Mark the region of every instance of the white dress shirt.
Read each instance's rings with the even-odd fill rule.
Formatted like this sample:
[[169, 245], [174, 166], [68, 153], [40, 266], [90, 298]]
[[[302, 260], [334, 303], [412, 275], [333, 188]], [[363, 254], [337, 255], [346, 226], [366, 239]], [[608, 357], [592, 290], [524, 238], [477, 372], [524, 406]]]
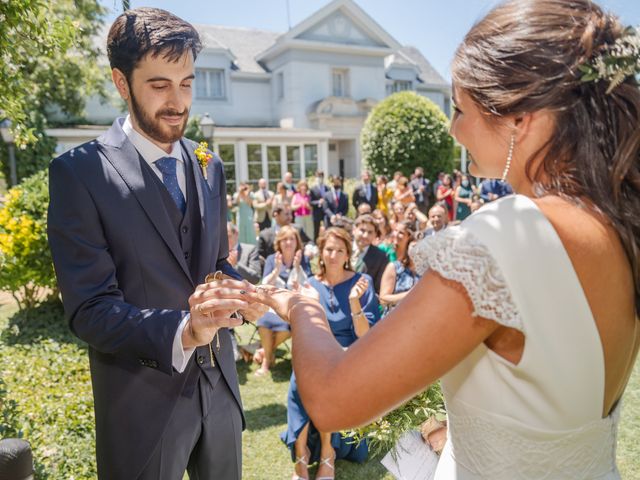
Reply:
[[[179, 186], [186, 200], [186, 186], [185, 163], [182, 155], [182, 151], [179, 140], [173, 143], [171, 153], [169, 154], [156, 145], [133, 128], [128, 114], [122, 127], [125, 134], [134, 146], [138, 152], [162, 182], [162, 173], [154, 163], [161, 158], [169, 156], [177, 159], [176, 166], [177, 177]], [[184, 349], [182, 343], [182, 334], [191, 314], [187, 314], [180, 323], [177, 330], [173, 341], [172, 352], [172, 364], [176, 371], [182, 373], [185, 369], [196, 348]]]

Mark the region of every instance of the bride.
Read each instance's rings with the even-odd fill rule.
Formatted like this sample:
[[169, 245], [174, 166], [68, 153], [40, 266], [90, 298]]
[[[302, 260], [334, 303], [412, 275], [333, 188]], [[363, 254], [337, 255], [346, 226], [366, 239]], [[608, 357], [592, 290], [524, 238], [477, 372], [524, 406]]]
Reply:
[[615, 461], [616, 432], [622, 397], [640, 345], [640, 269], [640, 94], [633, 67], [626, 69], [614, 45], [625, 43], [637, 62], [640, 44], [633, 31], [625, 31], [616, 19], [588, 0], [512, 0], [495, 8], [469, 32], [458, 49], [453, 64], [455, 113], [450, 132], [474, 158], [470, 171], [476, 177], [505, 178], [518, 194], [490, 203], [460, 224], [422, 241], [413, 250], [414, 263], [425, 275], [393, 312], [345, 352], [334, 339], [322, 309], [315, 301], [291, 292], [259, 288], [242, 293], [235, 287], [215, 292], [268, 304], [292, 325], [294, 367], [304, 404], [320, 431], [336, 431], [371, 421], [441, 379], [448, 409], [448, 438], [436, 472], [436, 479], [586, 479], [619, 479]]

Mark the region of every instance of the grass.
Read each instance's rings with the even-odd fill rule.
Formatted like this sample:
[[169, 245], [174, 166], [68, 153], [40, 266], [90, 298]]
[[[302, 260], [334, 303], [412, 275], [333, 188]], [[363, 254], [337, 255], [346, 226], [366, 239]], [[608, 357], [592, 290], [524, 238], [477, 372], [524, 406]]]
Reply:
[[[4, 427], [8, 433], [21, 429], [27, 438], [31, 439], [37, 463], [38, 478], [56, 479], [61, 478], [88, 479], [95, 478], [93, 459], [93, 447], [86, 430], [91, 428], [92, 416], [83, 411], [86, 402], [66, 397], [58, 399], [47, 376], [60, 378], [52, 374], [64, 367], [66, 361], [72, 366], [59, 390], [78, 392], [74, 395], [82, 399], [91, 393], [87, 377], [88, 367], [85, 349], [60, 327], [63, 319], [53, 318], [34, 322], [36, 331], [30, 332], [27, 322], [18, 333], [15, 321], [15, 306], [0, 296], [0, 370], [6, 391], [4, 395], [0, 386], [0, 421], [14, 425], [0, 425], [0, 437]], [[238, 362], [238, 371], [248, 428], [243, 434], [243, 478], [249, 480], [278, 480], [291, 477], [292, 465], [288, 451], [279, 439], [279, 435], [286, 427], [286, 398], [291, 369], [291, 363], [286, 350], [281, 348], [271, 377], [257, 377], [253, 374], [257, 366]], [[640, 429], [640, 362], [638, 362], [626, 392], [619, 436], [618, 463], [623, 479], [640, 478], [640, 443], [636, 440]], [[337, 461], [337, 480], [393, 480], [376, 459], [370, 459], [366, 464], [358, 465], [342, 461]], [[43, 325], [49, 325], [54, 338], [43, 338]], [[240, 333], [245, 339], [252, 331], [246, 325]], [[82, 425], [72, 420], [82, 412]], [[49, 361], [53, 373], [42, 372]], [[55, 358], [56, 352], [64, 352], [65, 358]], [[35, 355], [47, 360], [42, 363]], [[33, 366], [26, 369], [19, 365]]]

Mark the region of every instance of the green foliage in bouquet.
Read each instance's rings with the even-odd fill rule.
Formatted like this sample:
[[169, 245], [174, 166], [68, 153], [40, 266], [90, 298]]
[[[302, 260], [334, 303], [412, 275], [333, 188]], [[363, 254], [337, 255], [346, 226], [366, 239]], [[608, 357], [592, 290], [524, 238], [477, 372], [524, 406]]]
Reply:
[[393, 450], [398, 440], [407, 432], [413, 430], [420, 430], [421, 425], [432, 416], [440, 420], [444, 419], [445, 415], [444, 399], [439, 383], [435, 383], [426, 390], [396, 409], [390, 412], [381, 418], [368, 425], [351, 430], [342, 432], [343, 436], [352, 437], [357, 441], [367, 440], [373, 457]]
[[388, 97], [379, 103], [370, 113], [361, 132], [362, 151], [366, 164], [377, 173], [392, 174], [396, 169], [408, 174], [418, 166], [424, 167], [426, 178], [435, 178], [440, 171], [450, 171], [454, 168], [453, 157], [453, 141], [449, 133], [449, 120], [440, 108], [430, 100], [414, 92], [399, 92]]
[[57, 294], [55, 276], [46, 233], [47, 211], [49, 198], [48, 191], [48, 171], [41, 171], [23, 181], [20, 185], [10, 189], [6, 196], [5, 203], [0, 212], [0, 290], [10, 292], [22, 310], [32, 308], [43, 298], [43, 293], [48, 292], [53, 296]]

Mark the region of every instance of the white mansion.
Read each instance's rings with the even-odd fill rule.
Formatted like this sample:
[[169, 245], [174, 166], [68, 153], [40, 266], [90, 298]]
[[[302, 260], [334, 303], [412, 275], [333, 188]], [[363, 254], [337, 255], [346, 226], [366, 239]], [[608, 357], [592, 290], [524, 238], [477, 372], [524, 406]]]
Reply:
[[[359, 138], [361, 129], [369, 111], [379, 101], [395, 91], [412, 90], [432, 100], [449, 116], [451, 88], [416, 48], [401, 45], [352, 0], [335, 0], [284, 34], [246, 28], [196, 25], [205, 46], [196, 61], [195, 95], [191, 114], [197, 116], [208, 113], [215, 122], [214, 147], [224, 161], [229, 190], [234, 190], [238, 181], [256, 182], [259, 177], [267, 178], [272, 188], [286, 170], [292, 171], [295, 178], [305, 177], [319, 168], [330, 174], [341, 174], [348, 177], [358, 176], [361, 164]], [[92, 126], [50, 129], [48, 133], [58, 139], [60, 152], [100, 135], [121, 112], [122, 102], [118, 99], [107, 105], [91, 98], [86, 106], [86, 117]], [[105, 50], [106, 32], [100, 46]]]

